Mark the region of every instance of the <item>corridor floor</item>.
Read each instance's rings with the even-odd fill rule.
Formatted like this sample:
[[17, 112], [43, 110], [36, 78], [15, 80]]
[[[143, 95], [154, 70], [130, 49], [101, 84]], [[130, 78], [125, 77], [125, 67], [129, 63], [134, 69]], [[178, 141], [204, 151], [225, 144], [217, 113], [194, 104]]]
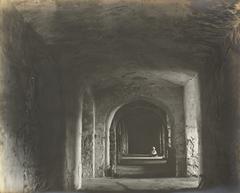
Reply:
[[83, 180], [83, 190], [89, 192], [150, 192], [154, 191], [159, 192], [168, 192], [186, 190], [191, 190], [197, 188], [198, 184], [198, 178], [149, 178], [145, 179], [123, 178], [117, 178], [119, 179], [113, 178], [98, 178], [94, 179], [91, 179]]

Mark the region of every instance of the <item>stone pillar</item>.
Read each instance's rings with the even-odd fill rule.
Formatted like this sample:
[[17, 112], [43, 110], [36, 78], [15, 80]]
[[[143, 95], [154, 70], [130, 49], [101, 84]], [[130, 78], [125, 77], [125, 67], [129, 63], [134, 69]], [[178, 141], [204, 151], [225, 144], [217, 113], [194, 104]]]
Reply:
[[[182, 104], [171, 106], [169, 106], [174, 118], [174, 125], [172, 129], [172, 145], [171, 152], [175, 152], [176, 166], [176, 176], [178, 177], [182, 177], [186, 176], [186, 139], [185, 135], [184, 118], [183, 98], [182, 96]], [[183, 88], [181, 88], [182, 94], [183, 97]]]
[[94, 152], [95, 144], [95, 119], [94, 100], [89, 90], [87, 90], [84, 95], [83, 101], [82, 122], [82, 172], [83, 178], [90, 178], [95, 177], [95, 173], [94, 175], [95, 169], [94, 170], [95, 163], [95, 150]]
[[111, 126], [110, 131], [110, 163], [111, 175], [115, 175], [116, 174], [117, 158], [117, 140], [116, 131], [118, 120], [117, 121], [115, 117], [114, 118], [114, 119]]
[[185, 130], [186, 136], [186, 152], [187, 172], [187, 176], [198, 176], [199, 174], [199, 145], [198, 124], [197, 120], [199, 119], [197, 116], [197, 111], [199, 104], [198, 88], [197, 85], [198, 84], [197, 79], [193, 79], [188, 81], [188, 82], [185, 86], [184, 93], [185, 121], [185, 125], [186, 132]]
[[124, 125], [123, 124], [122, 131], [122, 142], [123, 146], [122, 149], [122, 153], [123, 155], [127, 155], [128, 153], [128, 131]]

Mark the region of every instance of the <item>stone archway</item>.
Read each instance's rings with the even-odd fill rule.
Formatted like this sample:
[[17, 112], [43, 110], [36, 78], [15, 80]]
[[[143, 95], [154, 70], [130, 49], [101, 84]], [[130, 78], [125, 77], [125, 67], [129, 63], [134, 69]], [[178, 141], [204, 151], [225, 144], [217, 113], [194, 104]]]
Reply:
[[[124, 105], [116, 111], [113, 117], [110, 129], [110, 165], [111, 175], [124, 176], [139, 176], [143, 177], [164, 176], [175, 176], [175, 156], [171, 148], [171, 144], [172, 138], [171, 134], [172, 118], [169, 118], [168, 112], [167, 112], [158, 106], [150, 102], [143, 100], [136, 100]], [[151, 157], [151, 149], [154, 145], [159, 155], [155, 157]], [[125, 173], [121, 172], [126, 169], [130, 172]], [[133, 167], [138, 173], [131, 171]], [[124, 167], [124, 169], [120, 169]]]

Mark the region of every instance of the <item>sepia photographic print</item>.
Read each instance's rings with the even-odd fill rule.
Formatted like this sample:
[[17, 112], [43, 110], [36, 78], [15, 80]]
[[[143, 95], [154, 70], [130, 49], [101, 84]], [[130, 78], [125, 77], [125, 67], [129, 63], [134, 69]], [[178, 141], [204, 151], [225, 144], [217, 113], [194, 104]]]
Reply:
[[88, 193], [240, 193], [240, 12], [240, 0], [0, 0], [0, 193], [70, 193], [75, 192]]

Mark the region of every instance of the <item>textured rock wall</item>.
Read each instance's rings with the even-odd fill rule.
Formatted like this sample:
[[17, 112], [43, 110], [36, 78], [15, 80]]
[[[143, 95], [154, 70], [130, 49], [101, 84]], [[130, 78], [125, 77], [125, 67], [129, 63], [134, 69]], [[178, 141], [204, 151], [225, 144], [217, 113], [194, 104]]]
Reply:
[[61, 121], [59, 121], [60, 113], [59, 109], [60, 101], [59, 95], [60, 91], [58, 84], [58, 75], [54, 71], [53, 65], [54, 63], [42, 41], [23, 20], [16, 10], [11, 6], [7, 0], [0, 0], [0, 69], [0, 91], [0, 156], [0, 192], [30, 192], [51, 189], [55, 189], [62, 183], [60, 179], [62, 165], [60, 157], [64, 157], [61, 153], [61, 141], [57, 140], [61, 132]]
[[177, 165], [177, 176], [184, 176], [186, 172], [185, 161], [185, 139], [184, 118], [183, 95], [183, 88], [181, 87], [172, 88], [156, 87], [153, 88], [144, 86], [135, 88], [135, 87], [119, 85], [111, 89], [102, 90], [101, 92], [95, 93], [96, 113], [96, 146], [95, 150], [96, 152], [95, 156], [96, 163], [95, 161], [96, 175], [99, 177], [104, 176], [104, 170], [109, 167], [107, 158], [109, 155], [109, 146], [107, 138], [109, 137], [107, 123], [110, 113], [120, 106], [134, 100], [143, 98], [142, 99], [146, 98], [153, 102], [156, 100], [161, 102], [167, 106], [174, 120], [173, 137], [173, 145], [176, 149]]
[[185, 121], [186, 137], [186, 141], [187, 171], [187, 175], [190, 176], [199, 176], [199, 171], [200, 167], [199, 162], [200, 159], [199, 154], [199, 139], [200, 127], [199, 123], [200, 119], [200, 115], [199, 111], [200, 105], [200, 99], [198, 85], [198, 81], [197, 77], [196, 77], [191, 80], [188, 81], [184, 88], [184, 97]]
[[31, 29], [24, 25], [20, 17], [7, 1], [1, 1], [0, 14], [1, 21], [0, 26], [0, 33], [1, 37], [0, 41], [1, 89], [0, 99], [1, 117], [1, 126], [0, 131], [1, 135], [0, 139], [1, 143], [0, 152], [1, 156], [0, 160], [1, 174], [0, 184], [1, 188], [0, 192], [26, 192], [34, 190], [39, 186], [44, 186], [45, 182], [40, 180], [37, 174], [37, 169], [39, 165], [36, 160], [36, 152], [39, 146], [38, 141], [36, 138], [37, 130], [32, 115], [35, 107], [34, 103], [36, 99], [35, 87], [36, 85], [36, 74], [31, 64], [28, 51], [33, 48], [32, 45], [25, 43], [23, 37], [30, 41], [31, 37], [27, 37], [27, 34], [31, 34]]
[[37, 115], [39, 131], [40, 149], [39, 154], [42, 167], [47, 179], [48, 183], [47, 190], [61, 190], [63, 187], [63, 176], [65, 172], [64, 164], [66, 157], [64, 150], [65, 144], [66, 135], [65, 110], [63, 100], [62, 84], [61, 79], [62, 81], [61, 73], [54, 59], [48, 54], [52, 52], [46, 48], [44, 45], [39, 52], [36, 48], [34, 52], [39, 53], [39, 57], [35, 57], [37, 66], [37, 70], [39, 74], [39, 78], [37, 100], [38, 105], [37, 109], [38, 113]]
[[214, 54], [209, 60], [208, 63], [212, 62], [213, 65], [208, 65], [203, 68], [199, 78], [200, 82], [201, 100], [201, 139], [202, 146], [201, 155], [202, 159], [201, 168], [201, 172], [204, 177], [205, 185], [208, 186], [219, 184], [226, 184], [230, 182], [230, 156], [231, 158], [230, 146], [232, 135], [232, 128], [228, 125], [227, 121], [229, 116], [229, 105], [231, 104], [231, 100], [228, 100], [227, 71], [227, 66], [223, 64], [224, 62], [222, 53], [219, 51]]
[[230, 48], [227, 53], [226, 58], [224, 69], [226, 73], [227, 90], [224, 91], [227, 93], [227, 100], [226, 113], [225, 117], [226, 121], [225, 127], [227, 133], [225, 137], [228, 136], [229, 140], [229, 155], [231, 166], [231, 175], [230, 182], [233, 182], [236, 186], [236, 183], [239, 187], [240, 181], [240, 145], [239, 141], [240, 135], [240, 83], [240, 53], [238, 49]]

